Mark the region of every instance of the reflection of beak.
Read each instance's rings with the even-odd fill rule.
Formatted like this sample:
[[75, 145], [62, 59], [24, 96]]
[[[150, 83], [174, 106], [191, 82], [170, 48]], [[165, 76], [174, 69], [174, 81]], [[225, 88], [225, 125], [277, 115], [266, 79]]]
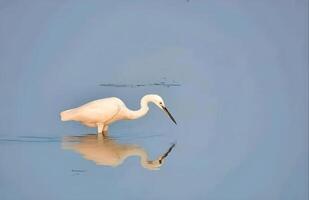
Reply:
[[162, 164], [162, 162], [169, 154], [175, 146], [177, 144], [173, 143], [170, 148], [169, 148], [165, 154], [163, 154], [159, 160], [159, 163]]
[[175, 124], [177, 124], [174, 118], [165, 106], [162, 106], [162, 108], [168, 115]]

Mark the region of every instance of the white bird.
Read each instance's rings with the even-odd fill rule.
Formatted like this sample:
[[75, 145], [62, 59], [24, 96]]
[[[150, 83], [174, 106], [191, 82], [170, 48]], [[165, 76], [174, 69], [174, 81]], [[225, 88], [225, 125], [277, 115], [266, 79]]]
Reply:
[[153, 103], [165, 112], [170, 117], [172, 121], [176, 124], [175, 120], [166, 107], [164, 102], [162, 98], [158, 95], [150, 94], [145, 96], [141, 99], [140, 104], [141, 106], [139, 110], [134, 111], [127, 108], [123, 101], [118, 98], [114, 97], [106, 98], [92, 101], [83, 105], [79, 107], [64, 111], [60, 113], [62, 121], [68, 121], [72, 120], [74, 121], [78, 121], [85, 125], [89, 127], [97, 127], [98, 133], [107, 133], [109, 125], [114, 122], [120, 120], [131, 120], [139, 118], [145, 115], [149, 111], [148, 103]]

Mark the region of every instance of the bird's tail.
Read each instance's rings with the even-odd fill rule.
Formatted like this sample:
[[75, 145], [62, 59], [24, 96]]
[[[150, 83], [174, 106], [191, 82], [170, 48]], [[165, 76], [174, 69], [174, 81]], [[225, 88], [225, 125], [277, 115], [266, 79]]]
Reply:
[[61, 119], [63, 121], [67, 121], [72, 120], [72, 118], [74, 114], [74, 113], [73, 109], [69, 109], [71, 110], [67, 110], [60, 113]]

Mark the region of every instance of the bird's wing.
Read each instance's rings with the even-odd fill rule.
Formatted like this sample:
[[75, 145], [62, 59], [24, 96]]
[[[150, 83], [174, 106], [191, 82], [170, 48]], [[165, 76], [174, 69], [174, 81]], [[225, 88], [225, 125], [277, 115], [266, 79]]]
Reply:
[[75, 115], [74, 113], [74, 118], [73, 120], [79, 121], [85, 124], [86, 123], [90, 124], [91, 123], [105, 123], [111, 120], [119, 112], [121, 104], [116, 98], [106, 98], [108, 99], [103, 99], [90, 102], [86, 104], [74, 109]]

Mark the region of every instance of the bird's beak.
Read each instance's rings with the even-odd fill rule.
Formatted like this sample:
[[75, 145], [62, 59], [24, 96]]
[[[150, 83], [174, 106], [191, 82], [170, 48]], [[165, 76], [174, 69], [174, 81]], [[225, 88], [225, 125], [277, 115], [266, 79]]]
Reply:
[[162, 160], [163, 162], [164, 160], [169, 154], [175, 146], [177, 144], [173, 143], [167, 151], [167, 152], [164, 153], [159, 159], [159, 164], [162, 164]]
[[175, 124], [177, 124], [174, 118], [165, 106], [162, 106], [162, 108], [171, 119]]

